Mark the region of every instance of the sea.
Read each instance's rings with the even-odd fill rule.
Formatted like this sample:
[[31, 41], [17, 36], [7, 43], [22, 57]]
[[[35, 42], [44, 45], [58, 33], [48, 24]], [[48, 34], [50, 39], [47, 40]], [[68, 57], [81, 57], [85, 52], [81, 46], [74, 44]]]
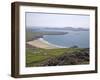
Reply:
[[43, 38], [44, 40], [48, 41], [48, 42], [56, 45], [65, 47], [70, 48], [68, 47], [73, 47], [77, 46], [79, 48], [89, 48], [89, 30], [85, 31], [86, 30], [81, 31], [83, 30], [78, 31], [68, 30], [57, 30], [53, 29], [55, 30], [51, 29], [39, 29], [41, 30], [36, 30], [37, 32], [41, 31], [40, 32], [44, 31], [43, 32], [45, 31], [50, 32], [54, 31], [52, 32], [68, 32], [68, 34], [60, 35], [44, 35]]

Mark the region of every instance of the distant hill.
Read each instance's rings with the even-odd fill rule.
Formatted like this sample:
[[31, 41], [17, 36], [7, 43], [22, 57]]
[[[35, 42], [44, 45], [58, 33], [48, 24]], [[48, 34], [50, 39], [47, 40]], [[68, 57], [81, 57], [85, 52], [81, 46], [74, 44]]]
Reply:
[[33, 27], [35, 26], [26, 28], [26, 30], [36, 30], [43, 29], [47, 29], [60, 30], [65, 30], [78, 31], [89, 31], [89, 29], [87, 28], [79, 28], [67, 27], [59, 28], [55, 27], [51, 28], [53, 27], [35, 27], [37, 26]]
[[79, 31], [88, 31], [90, 29], [86, 28], [77, 28], [69, 27], [66, 27], [62, 28], [47, 28], [45, 29], [49, 29], [62, 30], [66, 30]]

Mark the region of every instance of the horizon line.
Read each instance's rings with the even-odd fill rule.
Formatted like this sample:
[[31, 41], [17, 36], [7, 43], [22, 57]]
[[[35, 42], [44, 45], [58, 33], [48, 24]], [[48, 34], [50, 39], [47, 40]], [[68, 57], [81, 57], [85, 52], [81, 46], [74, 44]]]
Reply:
[[[27, 27], [26, 25], [26, 28], [35, 28], [33, 27], [37, 28], [35, 27], [40, 28], [68, 28], [66, 27], [75, 28], [85, 28], [83, 27], [75, 27], [71, 26], [61, 27], [48, 27], [44, 26], [46, 27], [42, 26], [29, 26]], [[89, 29], [89, 27], [88, 27], [84, 29]]]

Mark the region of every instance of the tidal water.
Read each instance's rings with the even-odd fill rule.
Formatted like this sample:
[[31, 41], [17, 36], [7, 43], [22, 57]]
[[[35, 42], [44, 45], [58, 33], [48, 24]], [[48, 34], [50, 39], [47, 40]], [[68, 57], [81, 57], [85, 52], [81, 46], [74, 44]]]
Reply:
[[42, 30], [42, 29], [39, 31], [50, 31], [48, 32], [52, 31], [51, 32], [53, 31], [58, 32], [56, 31], [61, 32], [59, 31], [64, 32], [68, 32], [68, 34], [60, 35], [44, 35], [43, 39], [53, 44], [65, 47], [71, 47], [76, 46], [80, 48], [89, 48], [89, 31], [79, 31], [65, 30], [53, 30], [49, 29], [51, 30], [45, 29]]

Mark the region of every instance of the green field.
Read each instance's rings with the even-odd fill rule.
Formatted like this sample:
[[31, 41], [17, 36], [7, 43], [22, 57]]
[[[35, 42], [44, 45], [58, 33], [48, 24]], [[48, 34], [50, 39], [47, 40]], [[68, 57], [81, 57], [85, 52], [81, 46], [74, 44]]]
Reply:
[[[87, 49], [73, 48], [66, 48], [52, 49], [43, 49], [37, 48], [31, 49], [33, 48], [27, 48], [26, 51], [26, 67], [40, 66], [41, 63], [49, 61], [47, 60], [49, 59], [53, 59], [50, 61], [55, 60], [57, 60], [55, 59], [59, 57], [60, 59], [60, 56], [67, 55], [65, 58], [66, 60], [66, 57], [70, 56], [68, 57], [72, 56], [70, 59], [72, 63], [73, 57], [73, 52], [74, 54], [74, 56], [78, 57], [75, 55], [76, 53], [77, 55], [80, 54], [79, 57], [80, 56], [79, 58], [82, 57], [81, 54], [79, 53], [82, 53], [83, 56], [85, 54], [81, 52], [86, 51], [84, 52], [86, 52]], [[88, 60], [84, 61], [86, 60], [82, 61], [80, 58], [81, 61], [82, 62], [77, 64], [89, 63], [89, 61]], [[66, 64], [69, 62], [65, 62]], [[87, 56], [83, 57], [86, 58], [86, 57]], [[72, 61], [71, 59], [72, 57]]]

